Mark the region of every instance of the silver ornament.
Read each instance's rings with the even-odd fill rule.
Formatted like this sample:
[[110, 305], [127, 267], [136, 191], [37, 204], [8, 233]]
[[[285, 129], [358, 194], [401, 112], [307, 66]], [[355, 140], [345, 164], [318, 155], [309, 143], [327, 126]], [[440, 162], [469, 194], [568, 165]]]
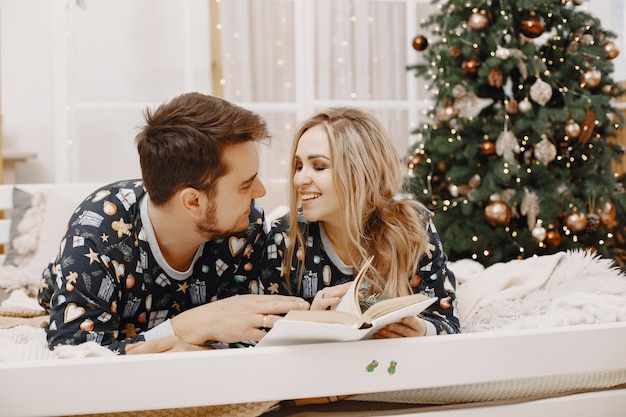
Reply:
[[542, 135], [542, 139], [536, 146], [534, 152], [536, 159], [545, 165], [547, 165], [555, 159], [557, 152], [555, 145], [550, 141], [549, 141], [545, 135]]
[[506, 48], [498, 47], [495, 52], [495, 56], [500, 59], [502, 60], [506, 60], [507, 59], [511, 56], [511, 52], [510, 50]]
[[530, 88], [530, 97], [536, 102], [542, 106], [545, 106], [552, 97], [552, 90], [551, 86], [540, 78], [538, 78], [534, 84]]
[[528, 111], [532, 110], [533, 107], [532, 104], [528, 98], [524, 98], [518, 105], [518, 110], [523, 113], [527, 113]]
[[532, 230], [531, 233], [532, 235], [537, 241], [542, 242], [545, 240], [547, 233], [546, 229], [540, 225], [536, 225]]

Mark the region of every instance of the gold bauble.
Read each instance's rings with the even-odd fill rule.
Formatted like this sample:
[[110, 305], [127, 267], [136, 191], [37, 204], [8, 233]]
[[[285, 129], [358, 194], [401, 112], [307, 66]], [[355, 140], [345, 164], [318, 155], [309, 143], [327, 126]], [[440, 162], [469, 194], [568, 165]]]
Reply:
[[440, 117], [440, 120], [444, 121], [448, 121], [458, 115], [458, 112], [456, 108], [452, 105], [446, 105], [441, 109], [439, 117]]
[[602, 45], [602, 49], [604, 50], [607, 55], [608, 60], [609, 59], [613, 59], [617, 57], [619, 55], [620, 51], [616, 44], [613, 41], [609, 40]]
[[572, 232], [577, 233], [584, 231], [587, 225], [587, 218], [585, 214], [578, 212], [574, 212], [566, 217], [565, 222], [566, 227]]
[[523, 20], [521, 26], [521, 30], [524, 35], [529, 38], [535, 38], [541, 35], [545, 30], [545, 24], [542, 18], [535, 13], [534, 9], [527, 18]]
[[602, 224], [609, 228], [613, 228], [613, 227], [617, 226], [618, 222], [616, 220], [617, 211], [615, 205], [610, 201], [606, 201], [600, 209], [596, 210], [596, 212], [600, 218]]
[[602, 86], [602, 92], [605, 94], [609, 95], [613, 95], [617, 94], [617, 89], [614, 85], [608, 84], [606, 84]]
[[455, 58], [459, 57], [462, 53], [462, 51], [460, 47], [456, 46], [452, 46], [449, 48], [449, 52], [452, 57]]
[[476, 75], [477, 71], [481, 64], [480, 61], [475, 58], [470, 58], [472, 59], [467, 60], [462, 63], [462, 70], [465, 75], [471, 76]]
[[486, 29], [489, 23], [489, 19], [485, 10], [480, 10], [472, 13], [468, 19], [468, 25], [473, 31], [478, 32], [482, 31]]
[[575, 121], [571, 119], [566, 123], [565, 130], [566, 135], [570, 138], [578, 138], [581, 132], [581, 128], [579, 124]]
[[594, 68], [586, 70], [581, 74], [580, 81], [582, 85], [590, 88], [594, 88], [599, 86], [601, 81], [602, 76], [600, 71]]
[[486, 155], [491, 155], [495, 153], [496, 151], [496, 146], [494, 142], [490, 141], [482, 141], [479, 146], [481, 154]]
[[426, 37], [422, 35], [418, 35], [416, 36], [415, 36], [412, 42], [412, 45], [415, 50], [420, 51], [424, 51], [428, 46], [428, 41]]
[[488, 223], [493, 227], [500, 226], [508, 225], [511, 219], [512, 214], [510, 209], [507, 204], [503, 201], [491, 201], [485, 208], [485, 217]]
[[559, 232], [555, 230], [548, 230], [546, 234], [546, 236], [545, 240], [548, 244], [550, 246], [554, 248], [559, 247], [562, 242], [563, 238]]

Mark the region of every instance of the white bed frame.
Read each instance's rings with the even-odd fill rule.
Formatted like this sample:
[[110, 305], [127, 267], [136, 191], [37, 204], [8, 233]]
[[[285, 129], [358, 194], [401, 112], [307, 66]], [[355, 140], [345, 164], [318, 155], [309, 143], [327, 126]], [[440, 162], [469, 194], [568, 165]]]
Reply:
[[[611, 372], [626, 372], [626, 322], [546, 329], [476, 333], [434, 337], [316, 344], [285, 347], [272, 347], [149, 355], [10, 362], [0, 362], [0, 416], [12, 417], [33, 416], [59, 416], [96, 413], [127, 412], [130, 417], [133, 411], [203, 406], [436, 388], [444, 390], [460, 386], [506, 384], [516, 381], [551, 379], [579, 374], [594, 375]], [[512, 401], [433, 407], [411, 413], [395, 412], [395, 416], [469, 417], [514, 416], [623, 417], [626, 413], [626, 385], [615, 388]], [[60, 186], [81, 199], [94, 187]], [[366, 368], [375, 359], [379, 366], [369, 373]], [[396, 362], [395, 374], [386, 370], [392, 360]], [[7, 186], [0, 186], [0, 199], [5, 194]]]
[[[425, 338], [378, 340], [307, 345], [129, 356], [9, 363], [0, 363], [0, 415], [9, 417], [68, 415], [187, 407], [415, 389], [501, 382], [531, 378], [548, 378], [574, 374], [607, 372], [626, 369], [624, 346], [626, 339], [626, 324], [612, 324], [525, 331], [465, 334]], [[467, 407], [400, 415], [451, 417], [529, 416], [608, 417], [623, 417], [626, 410], [626, 388], [614, 389], [508, 403], [471, 405]], [[388, 374], [387, 367], [392, 360], [397, 362], [395, 375]], [[380, 364], [373, 372], [367, 372], [366, 367], [374, 359]], [[433, 351], [437, 360], [428, 359]]]

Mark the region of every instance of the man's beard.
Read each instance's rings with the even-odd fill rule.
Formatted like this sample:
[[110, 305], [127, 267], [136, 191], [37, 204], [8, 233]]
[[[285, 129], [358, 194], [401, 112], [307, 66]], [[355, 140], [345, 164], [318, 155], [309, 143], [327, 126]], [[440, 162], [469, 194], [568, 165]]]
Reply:
[[248, 226], [242, 227], [238, 230], [235, 228], [228, 230], [220, 228], [216, 226], [217, 222], [216, 208], [216, 204], [211, 204], [205, 212], [204, 220], [196, 224], [196, 230], [207, 240], [213, 240], [221, 238], [225, 238], [235, 234], [241, 234], [248, 230]]

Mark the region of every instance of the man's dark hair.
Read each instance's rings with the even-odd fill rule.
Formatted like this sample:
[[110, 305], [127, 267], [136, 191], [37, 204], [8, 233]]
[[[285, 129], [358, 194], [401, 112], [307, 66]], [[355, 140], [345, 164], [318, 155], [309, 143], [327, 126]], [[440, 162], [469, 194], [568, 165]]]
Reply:
[[192, 187], [210, 194], [218, 178], [226, 174], [227, 169], [222, 160], [223, 151], [226, 147], [239, 143], [269, 139], [269, 135], [266, 123], [259, 115], [224, 100], [211, 96], [198, 93], [183, 94], [160, 106], [154, 111], [147, 109], [144, 113], [146, 124], [135, 139], [139, 155], [144, 185], [153, 203], [157, 205], [165, 204], [179, 190], [185, 187]]

